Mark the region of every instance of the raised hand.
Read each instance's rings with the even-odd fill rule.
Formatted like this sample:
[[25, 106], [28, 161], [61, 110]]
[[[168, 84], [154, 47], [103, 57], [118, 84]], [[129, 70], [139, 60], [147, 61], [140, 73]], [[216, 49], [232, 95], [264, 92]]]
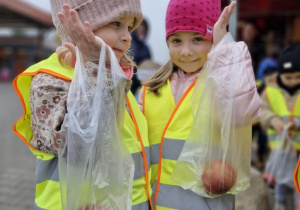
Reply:
[[215, 46], [220, 42], [227, 32], [227, 26], [229, 22], [229, 20], [233, 12], [234, 8], [236, 4], [236, 3], [234, 0], [230, 5], [225, 7], [218, 20], [215, 24], [214, 26], [213, 33], [213, 43]]
[[[71, 38], [73, 43], [77, 46], [81, 53], [84, 61], [98, 61], [101, 47], [101, 41], [98, 40], [94, 34], [92, 30], [92, 28], [89, 22], [87, 21], [83, 24], [80, 19], [77, 12], [75, 10], [71, 9], [70, 5], [66, 4], [63, 6], [64, 12], [65, 13], [58, 13], [58, 17], [64, 28], [69, 37]], [[66, 43], [65, 45], [74, 55], [74, 46], [70, 43]]]

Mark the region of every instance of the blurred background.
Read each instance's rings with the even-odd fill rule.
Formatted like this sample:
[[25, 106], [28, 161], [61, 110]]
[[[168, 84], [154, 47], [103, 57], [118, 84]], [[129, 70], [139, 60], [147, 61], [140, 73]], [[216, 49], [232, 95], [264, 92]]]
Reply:
[[[54, 52], [60, 41], [56, 34], [55, 29], [52, 23], [50, 0], [0, 0], [0, 131], [0, 209], [11, 210], [19, 210], [32, 209], [35, 190], [35, 174], [35, 158], [24, 143], [12, 131], [13, 124], [23, 115], [22, 106], [12, 87], [12, 80], [29, 66], [46, 58]], [[271, 57], [277, 59], [280, 52], [284, 47], [292, 43], [298, 45], [300, 44], [300, 0], [238, 0], [236, 11], [230, 23], [230, 30], [235, 39], [245, 41], [248, 46], [253, 62], [254, 72], [258, 82], [262, 79], [258, 70], [263, 59]], [[165, 39], [165, 13], [169, 0], [141, 0], [142, 8], [146, 22], [145, 28], [141, 29], [141, 35], [137, 34], [137, 42], [141, 42], [147, 52], [145, 57], [136, 58], [137, 63], [141, 70], [145, 69], [153, 72], [168, 61], [169, 57]], [[237, 196], [236, 209], [258, 210], [271, 209], [273, 200], [272, 188], [267, 187], [263, 182], [262, 175], [268, 153], [267, 148], [260, 154], [256, 153], [259, 147], [259, 134], [254, 133], [253, 138], [252, 176], [253, 187]], [[138, 95], [139, 83], [152, 73], [147, 72], [136, 77], [137, 85], [133, 92]], [[229, 4], [231, 0], [222, 0], [222, 8]], [[259, 159], [258, 155], [264, 155], [263, 159]]]

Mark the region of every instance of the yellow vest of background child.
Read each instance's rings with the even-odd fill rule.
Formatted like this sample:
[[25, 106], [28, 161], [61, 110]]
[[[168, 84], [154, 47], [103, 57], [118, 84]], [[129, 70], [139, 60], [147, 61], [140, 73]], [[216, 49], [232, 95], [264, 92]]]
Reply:
[[[266, 90], [266, 96], [274, 113], [278, 116], [280, 117], [283, 122], [288, 123], [291, 118], [296, 118], [300, 121], [300, 95], [297, 97], [294, 105], [292, 109], [293, 110], [289, 110], [286, 103], [285, 99], [280, 89], [274, 86], [267, 86], [265, 92]], [[278, 132], [277, 134], [276, 130], [271, 127], [267, 130], [269, 143], [271, 149], [275, 149], [279, 147], [281, 142], [280, 139], [276, 139], [277, 136], [278, 138]], [[300, 150], [300, 130], [295, 130], [293, 131], [292, 132], [292, 138], [294, 147], [298, 150]]]

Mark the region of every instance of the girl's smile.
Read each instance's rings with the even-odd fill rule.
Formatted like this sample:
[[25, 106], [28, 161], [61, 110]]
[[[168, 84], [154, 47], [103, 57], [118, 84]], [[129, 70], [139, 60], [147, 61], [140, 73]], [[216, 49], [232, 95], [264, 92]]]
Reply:
[[197, 59], [195, 60], [180, 60], [180, 62], [187, 63], [195, 62], [201, 59]]

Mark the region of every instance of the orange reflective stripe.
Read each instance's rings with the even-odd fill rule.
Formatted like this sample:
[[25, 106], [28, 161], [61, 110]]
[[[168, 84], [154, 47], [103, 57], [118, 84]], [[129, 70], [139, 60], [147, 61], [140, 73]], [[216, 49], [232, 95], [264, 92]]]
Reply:
[[50, 74], [52, 75], [68, 81], [71, 81], [72, 79], [68, 77], [64, 76], [66, 75], [60, 74], [58, 73], [48, 69], [40, 68], [42, 69], [37, 70], [39, 71], [33, 72], [28, 72], [20, 74], [19, 76], [34, 76], [39, 73], [45, 73]]
[[146, 86], [144, 86], [143, 89], [143, 98], [142, 96], [143, 104], [143, 113], [145, 116], [145, 100], [146, 90]]
[[[293, 117], [295, 113], [296, 109], [296, 106], [299, 99], [298, 98], [299, 97], [300, 97], [299, 95], [297, 98], [294, 105], [293, 106], [291, 113], [289, 117], [289, 121], [292, 122], [293, 121]], [[294, 134], [294, 131], [293, 133], [294, 130], [290, 130], [289, 133], [290, 133], [290, 137], [293, 138]]]
[[27, 142], [26, 138], [22, 135], [16, 130], [16, 125], [22, 120], [26, 117], [26, 108], [24, 100], [17, 86], [17, 80], [20, 75], [14, 79], [13, 82], [13, 86], [17, 94], [18, 95], [22, 105], [24, 112], [23, 116], [14, 124], [13, 128], [13, 132], [23, 140], [26, 145], [32, 149], [39, 151], [39, 150], [35, 148]]
[[141, 145], [143, 160], [145, 169], [145, 173], [146, 185], [147, 193], [149, 201], [151, 208], [152, 209], [153, 209], [152, 204], [151, 197], [149, 193], [150, 191], [149, 181], [148, 172], [148, 167], [146, 153], [144, 149], [144, 145], [142, 141], [141, 135], [136, 121], [132, 108], [128, 97], [127, 96], [126, 100], [128, 104], [129, 109], [131, 114], [132, 119], [136, 129], [137, 135]]
[[194, 86], [196, 82], [196, 78], [195, 80], [186, 91], [183, 96], [182, 96], [180, 100], [173, 111], [166, 125], [162, 135], [160, 150], [158, 170], [157, 181], [156, 187], [154, 201], [156, 207], [157, 205], [157, 199], [159, 188], [161, 176], [162, 159], [163, 145], [164, 140], [164, 136], [175, 114], [178, 109], [183, 101], [186, 97], [190, 91]]
[[[293, 176], [294, 182], [294, 184], [298, 193], [300, 199], [300, 192], [298, 178], [298, 172], [300, 165], [300, 156], [296, 167], [294, 173], [294, 178]], [[300, 204], [299, 202], [299, 206], [300, 208]]]
[[26, 117], [27, 110], [26, 109], [25, 103], [21, 93], [20, 92], [17, 85], [17, 81], [20, 76], [34, 76], [38, 74], [39, 73], [47, 73], [69, 81], [73, 80], [72, 79], [63, 75], [50, 70], [42, 68], [35, 72], [28, 72], [22, 73], [16, 77], [13, 81], [13, 86], [15, 91], [19, 97], [20, 100], [23, 108], [24, 112], [23, 116], [14, 124], [13, 128], [13, 132], [23, 140], [27, 146], [34, 150], [39, 151], [41, 151], [35, 148], [31, 145], [29, 143], [24, 136], [19, 133], [16, 128], [16, 125], [22, 120]]

